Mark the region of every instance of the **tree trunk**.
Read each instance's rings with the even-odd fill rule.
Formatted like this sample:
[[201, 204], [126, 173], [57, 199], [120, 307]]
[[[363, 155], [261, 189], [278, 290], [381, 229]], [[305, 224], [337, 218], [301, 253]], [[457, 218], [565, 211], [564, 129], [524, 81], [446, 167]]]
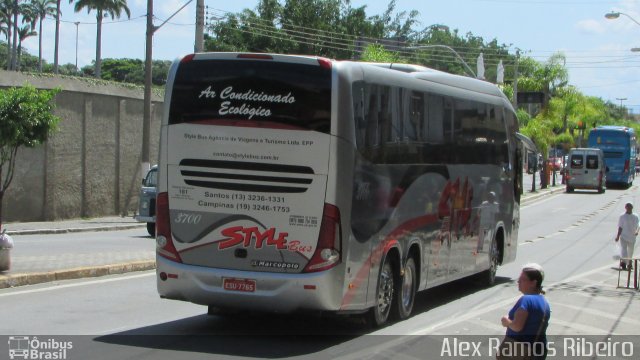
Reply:
[[95, 72], [94, 76], [99, 79], [101, 76], [101, 34], [103, 14], [101, 10], [98, 10], [97, 21], [96, 55], [95, 66]]
[[38, 31], [39, 39], [39, 53], [38, 60], [39, 58], [38, 65], [38, 70], [41, 74], [42, 70], [42, 21], [43, 19], [41, 17], [39, 24], [39, 33]]
[[13, 17], [14, 15], [13, 25], [14, 29], [13, 30], [13, 35], [11, 55], [11, 70], [15, 70], [16, 68], [17, 47], [18, 39], [18, 0], [15, 0], [14, 4], [14, 12]]
[[59, 38], [60, 16], [60, 4], [61, 0], [57, 0], [56, 7], [56, 16], [55, 35], [54, 56], [54, 73], [58, 75], [58, 68], [59, 46]]
[[13, 23], [12, 25], [11, 14], [10, 12], [7, 17], [7, 61], [6, 68], [7, 70], [11, 70], [11, 60], [10, 62], [11, 57], [12, 41], [11, 42], [12, 37]]

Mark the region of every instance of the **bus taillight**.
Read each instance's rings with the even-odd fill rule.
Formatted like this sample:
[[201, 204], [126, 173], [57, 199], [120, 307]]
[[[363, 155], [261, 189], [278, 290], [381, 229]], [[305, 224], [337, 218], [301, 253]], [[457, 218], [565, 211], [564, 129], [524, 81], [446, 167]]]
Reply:
[[629, 172], [630, 168], [630, 160], [626, 159], [628, 160], [625, 160], [625, 162], [623, 172]]
[[156, 251], [158, 255], [173, 261], [182, 262], [180, 256], [172, 242], [168, 194], [167, 192], [162, 192], [157, 195], [156, 206]]
[[329, 269], [340, 263], [341, 242], [340, 215], [339, 209], [335, 206], [330, 204], [325, 204], [318, 242], [316, 249], [312, 257], [303, 272], [316, 272]]

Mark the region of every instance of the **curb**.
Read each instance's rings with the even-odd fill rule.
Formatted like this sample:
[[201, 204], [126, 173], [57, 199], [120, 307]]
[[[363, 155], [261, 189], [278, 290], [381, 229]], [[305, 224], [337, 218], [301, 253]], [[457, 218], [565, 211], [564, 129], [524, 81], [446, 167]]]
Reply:
[[535, 192], [529, 192], [527, 193], [531, 195], [524, 196], [522, 197], [521, 204], [525, 204], [536, 200], [547, 195], [551, 195], [559, 192], [563, 192], [565, 191], [565, 187], [561, 186], [555, 186], [557, 187], [538, 190]]
[[0, 289], [10, 288], [27, 285], [32, 285], [49, 282], [91, 277], [97, 277], [109, 275], [120, 274], [137, 271], [142, 271], [151, 270], [156, 268], [156, 264], [155, 260], [147, 260], [128, 263], [115, 264], [98, 266], [86, 267], [37, 273], [29, 273], [6, 275], [0, 275]]
[[25, 235], [48, 234], [55, 234], [74, 233], [83, 232], [106, 231], [111, 231], [126, 230], [140, 228], [147, 226], [144, 222], [139, 224], [125, 225], [106, 226], [88, 227], [77, 228], [55, 229], [40, 229], [18, 230], [7, 230], [5, 234], [12, 235]]

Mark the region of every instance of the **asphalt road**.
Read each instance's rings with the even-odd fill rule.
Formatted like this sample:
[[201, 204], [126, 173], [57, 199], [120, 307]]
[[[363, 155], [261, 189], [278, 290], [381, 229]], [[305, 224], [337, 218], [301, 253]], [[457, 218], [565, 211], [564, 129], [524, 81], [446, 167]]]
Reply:
[[[610, 250], [616, 230], [617, 218], [622, 212], [625, 201], [638, 203], [638, 189], [610, 190], [600, 196], [591, 192], [559, 193], [522, 207], [517, 261], [499, 268], [497, 286], [485, 288], [470, 280], [462, 280], [418, 294], [413, 318], [374, 331], [364, 328], [356, 318], [329, 318], [301, 315], [292, 316], [248, 314], [225, 318], [205, 315], [206, 308], [186, 303], [159, 299], [155, 290], [155, 272], [145, 272], [0, 290], [0, 334], [12, 335], [21, 334], [64, 340], [64, 335], [92, 335], [68, 338], [75, 343], [73, 355], [66, 358], [119, 359], [125, 358], [148, 359], [198, 359], [207, 356], [217, 358], [303, 358], [307, 359], [424, 358], [425, 347], [431, 336], [467, 336], [478, 335], [499, 337], [505, 332], [499, 324], [500, 316], [508, 311], [519, 295], [515, 282], [522, 264], [533, 261], [542, 264], [546, 271], [547, 296], [552, 306], [552, 317], [548, 334], [600, 334], [605, 335], [640, 334], [637, 324], [640, 295], [636, 290], [615, 289], [616, 274]], [[0, 342], [0, 354], [5, 345]]]

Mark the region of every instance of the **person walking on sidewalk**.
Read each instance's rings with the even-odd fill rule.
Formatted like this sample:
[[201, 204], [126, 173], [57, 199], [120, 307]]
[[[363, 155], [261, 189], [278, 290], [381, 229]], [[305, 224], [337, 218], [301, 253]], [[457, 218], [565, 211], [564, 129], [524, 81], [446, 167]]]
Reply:
[[[620, 244], [621, 246], [621, 257], [628, 259], [632, 258], [636, 241], [636, 237], [639, 231], [640, 220], [637, 214], [633, 212], [633, 206], [630, 202], [625, 205], [625, 212], [619, 217], [618, 226], [618, 231], [615, 240], [617, 242], [621, 240]], [[628, 268], [631, 269], [631, 260], [620, 260], [620, 267], [624, 270]]]
[[500, 360], [509, 358], [528, 359], [546, 359], [547, 353], [547, 342], [546, 333], [551, 312], [549, 304], [544, 296], [545, 292], [542, 288], [544, 273], [543, 269], [539, 264], [531, 263], [523, 266], [518, 282], [518, 289], [523, 295], [517, 301], [509, 313], [501, 318], [502, 326], [506, 328], [506, 335], [498, 351], [496, 358]]

